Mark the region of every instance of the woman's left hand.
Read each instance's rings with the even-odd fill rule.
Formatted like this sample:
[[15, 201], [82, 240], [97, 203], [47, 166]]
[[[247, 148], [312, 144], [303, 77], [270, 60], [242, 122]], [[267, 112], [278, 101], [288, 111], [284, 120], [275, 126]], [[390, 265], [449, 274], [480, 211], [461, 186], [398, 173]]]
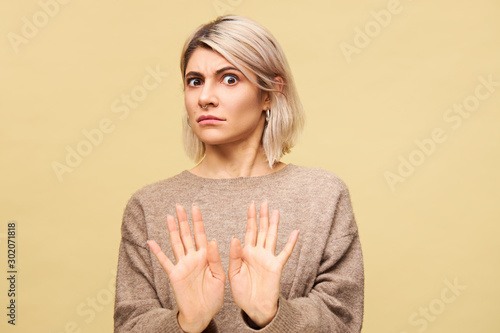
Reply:
[[279, 221], [279, 211], [273, 211], [269, 220], [269, 211], [268, 202], [266, 201], [260, 205], [259, 222], [259, 229], [257, 234], [256, 204], [252, 202], [248, 209], [247, 227], [245, 237], [245, 244], [242, 250], [240, 241], [236, 237], [232, 239], [231, 243], [228, 276], [234, 301], [249, 317], [258, 326], [263, 327], [270, 323], [277, 313], [282, 269], [288, 260], [297, 241], [299, 231], [295, 230], [290, 234], [287, 244], [279, 255], [275, 257], [275, 251], [277, 240], [277, 232]]

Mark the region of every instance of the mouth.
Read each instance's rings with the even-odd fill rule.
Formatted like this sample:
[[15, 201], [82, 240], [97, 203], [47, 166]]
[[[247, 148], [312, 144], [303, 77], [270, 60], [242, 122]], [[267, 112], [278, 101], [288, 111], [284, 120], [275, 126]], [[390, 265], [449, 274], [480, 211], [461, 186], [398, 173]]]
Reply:
[[198, 116], [197, 122], [201, 125], [207, 125], [220, 123], [221, 122], [226, 120], [224, 120], [219, 118], [211, 115], [203, 115], [199, 117]]

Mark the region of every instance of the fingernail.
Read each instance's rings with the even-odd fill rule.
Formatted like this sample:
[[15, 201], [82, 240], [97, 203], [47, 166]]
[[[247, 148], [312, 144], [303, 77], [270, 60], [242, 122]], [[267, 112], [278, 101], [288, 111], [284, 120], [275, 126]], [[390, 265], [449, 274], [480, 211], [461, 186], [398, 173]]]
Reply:
[[194, 203], [192, 203], [192, 207], [196, 207], [196, 204]]
[[147, 245], [149, 242], [149, 240], [147, 240], [146, 243]]

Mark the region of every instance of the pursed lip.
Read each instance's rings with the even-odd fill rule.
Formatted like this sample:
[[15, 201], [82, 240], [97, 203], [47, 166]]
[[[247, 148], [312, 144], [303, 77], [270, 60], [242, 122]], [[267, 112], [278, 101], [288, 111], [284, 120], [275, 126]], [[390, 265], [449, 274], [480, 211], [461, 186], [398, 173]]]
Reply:
[[224, 120], [219, 118], [212, 115], [200, 115], [202, 116], [198, 117], [197, 121], [198, 123], [202, 121], [209, 120], [220, 121], [224, 121]]

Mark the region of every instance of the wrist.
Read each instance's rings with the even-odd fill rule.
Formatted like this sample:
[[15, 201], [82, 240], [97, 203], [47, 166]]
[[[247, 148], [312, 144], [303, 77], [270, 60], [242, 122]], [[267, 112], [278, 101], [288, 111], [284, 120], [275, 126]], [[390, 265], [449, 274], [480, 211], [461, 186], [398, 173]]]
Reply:
[[212, 319], [195, 318], [190, 319], [181, 314], [180, 310], [177, 315], [177, 319], [180, 329], [181, 327], [181, 330], [187, 333], [202, 332], [209, 324], [211, 320]]
[[278, 309], [278, 304], [276, 303], [271, 306], [266, 308], [255, 309], [255, 310], [251, 312], [246, 314], [251, 322], [262, 328], [266, 326], [273, 320], [277, 313]]

